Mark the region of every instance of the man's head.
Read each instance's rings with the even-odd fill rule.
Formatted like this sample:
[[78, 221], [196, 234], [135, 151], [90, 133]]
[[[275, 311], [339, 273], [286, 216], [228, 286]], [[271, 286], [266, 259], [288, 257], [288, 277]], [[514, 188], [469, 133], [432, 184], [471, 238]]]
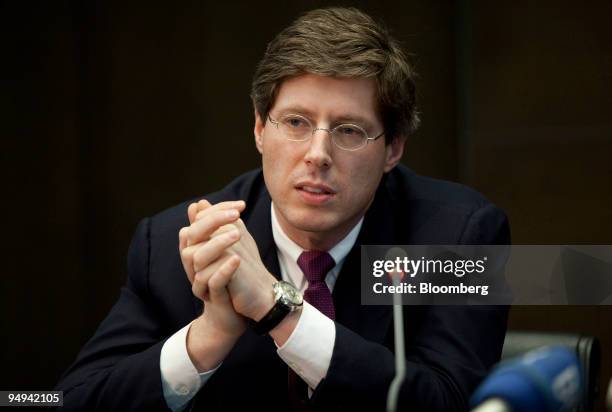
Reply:
[[[395, 40], [369, 17], [356, 9], [331, 8], [312, 11], [299, 18], [270, 43], [255, 75], [252, 92], [255, 109], [255, 140], [262, 157], [264, 176], [281, 226], [292, 239], [306, 249], [328, 249], [344, 237], [364, 214], [372, 201], [383, 174], [391, 170], [400, 161], [406, 137], [417, 127], [413, 73]], [[346, 150], [342, 141], [353, 136], [364, 143], [353, 150]], [[304, 138], [292, 138], [294, 129]]]
[[325, 76], [353, 78], [373, 78], [376, 82], [376, 105], [385, 129], [385, 139], [388, 143], [395, 138], [408, 136], [418, 127], [419, 121], [416, 105], [414, 73], [398, 43], [385, 28], [376, 22], [368, 15], [354, 8], [325, 8], [311, 11], [303, 15], [282, 31], [269, 43], [263, 58], [258, 65], [252, 84], [251, 95], [256, 110], [264, 120], [275, 101], [281, 83], [285, 80], [300, 74], [309, 73]]

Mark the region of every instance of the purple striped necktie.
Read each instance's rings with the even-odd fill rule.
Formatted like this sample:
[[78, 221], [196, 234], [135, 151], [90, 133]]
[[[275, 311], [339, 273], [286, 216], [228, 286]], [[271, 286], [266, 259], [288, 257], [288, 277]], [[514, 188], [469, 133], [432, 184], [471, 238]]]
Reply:
[[322, 251], [305, 251], [299, 257], [297, 262], [309, 283], [308, 287], [304, 293], [304, 299], [328, 317], [333, 320], [335, 319], [335, 311], [331, 293], [325, 281], [326, 274], [335, 266], [335, 262], [329, 253]]

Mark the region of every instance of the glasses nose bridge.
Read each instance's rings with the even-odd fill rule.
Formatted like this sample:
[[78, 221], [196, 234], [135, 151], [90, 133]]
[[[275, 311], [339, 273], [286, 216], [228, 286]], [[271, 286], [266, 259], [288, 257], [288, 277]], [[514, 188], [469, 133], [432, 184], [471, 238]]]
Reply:
[[310, 136], [310, 140], [314, 140], [315, 133], [318, 131], [326, 131], [329, 137], [329, 143], [331, 143], [331, 146], [336, 146], [336, 144], [333, 131], [335, 129], [319, 127], [312, 126], [312, 130]]
[[[310, 150], [313, 150], [313, 146], [318, 147], [318, 150], [322, 150], [328, 152], [335, 144], [333, 134], [333, 129], [311, 126], [312, 128], [309, 139]], [[314, 134], [318, 131], [325, 131], [329, 137], [329, 139], [317, 139]], [[326, 148], [324, 150], [321, 145]]]
[[333, 130], [328, 128], [313, 127], [311, 133], [311, 137], [313, 137], [316, 132], [320, 130], [322, 131], [326, 131], [329, 134], [330, 138], [333, 137]]

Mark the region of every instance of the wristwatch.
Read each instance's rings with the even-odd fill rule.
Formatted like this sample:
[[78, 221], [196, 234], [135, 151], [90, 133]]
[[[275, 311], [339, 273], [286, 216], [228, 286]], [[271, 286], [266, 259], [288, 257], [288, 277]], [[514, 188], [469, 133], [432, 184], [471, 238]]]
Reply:
[[290, 283], [282, 280], [273, 284], [273, 289], [275, 304], [263, 318], [253, 324], [253, 330], [260, 335], [265, 335], [282, 321], [288, 313], [296, 310], [303, 305], [303, 298], [301, 292], [294, 286]]

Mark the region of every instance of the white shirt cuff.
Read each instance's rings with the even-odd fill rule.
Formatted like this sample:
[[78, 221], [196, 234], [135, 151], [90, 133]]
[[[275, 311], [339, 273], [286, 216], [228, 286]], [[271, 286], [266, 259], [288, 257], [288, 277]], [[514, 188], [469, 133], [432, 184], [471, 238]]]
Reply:
[[219, 367], [199, 374], [188, 355], [186, 342], [188, 333], [191, 323], [190, 323], [171, 336], [163, 345], [160, 356], [160, 370], [164, 397], [169, 408], [173, 411], [181, 411]]
[[329, 368], [336, 336], [335, 325], [333, 321], [307, 302], [304, 302], [300, 318], [293, 332], [283, 346], [277, 349], [278, 354], [307, 384], [310, 388], [315, 389], [319, 383], [326, 375]]

